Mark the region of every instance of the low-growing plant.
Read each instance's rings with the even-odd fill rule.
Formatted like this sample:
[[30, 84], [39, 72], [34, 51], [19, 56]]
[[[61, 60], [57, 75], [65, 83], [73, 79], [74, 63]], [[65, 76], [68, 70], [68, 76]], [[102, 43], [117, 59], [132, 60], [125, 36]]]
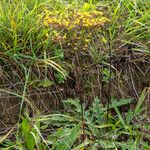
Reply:
[[[87, 149], [93, 149], [91, 150], [104, 149], [140, 149], [141, 146], [144, 150], [148, 150], [149, 146], [147, 140], [149, 139], [148, 126], [143, 126], [142, 123], [136, 122], [136, 118], [142, 118], [141, 113], [137, 113], [137, 108], [142, 111], [143, 109], [139, 104], [141, 100], [138, 103], [135, 110], [130, 109], [125, 113], [121, 113], [119, 109], [123, 106], [129, 105], [134, 101], [131, 99], [121, 99], [118, 101], [113, 98], [110, 105], [110, 112], [114, 112], [109, 114], [109, 119], [106, 123], [107, 113], [107, 107], [102, 104], [98, 98], [95, 98], [92, 105], [87, 108], [84, 107], [84, 128], [82, 128], [83, 121], [82, 118], [82, 111], [79, 99], [69, 99], [64, 102], [65, 109], [64, 113], [56, 113], [48, 115], [29, 118], [26, 114], [26, 118], [22, 118], [22, 121], [19, 128], [19, 135], [16, 140], [16, 144], [7, 140], [1, 144], [1, 147], [9, 147], [13, 146], [17, 149], [27, 149], [32, 150], [36, 148], [40, 150], [45, 149], [55, 149], [59, 150], [63, 148], [63, 149], [67, 150], [74, 149], [72, 150]], [[84, 132], [86, 138], [83, 140], [82, 138]], [[47, 132], [46, 135], [43, 133]]]

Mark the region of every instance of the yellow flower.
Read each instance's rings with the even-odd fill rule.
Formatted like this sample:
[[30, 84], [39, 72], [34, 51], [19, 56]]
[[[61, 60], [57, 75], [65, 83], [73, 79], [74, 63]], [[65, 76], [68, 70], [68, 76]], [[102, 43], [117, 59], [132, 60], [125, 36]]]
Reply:
[[[66, 9], [66, 13], [62, 12], [64, 13], [57, 12], [59, 11], [54, 12], [46, 10], [45, 13], [45, 17], [43, 21], [43, 24], [47, 27], [51, 28], [54, 34], [53, 39], [56, 42], [62, 42], [62, 44], [65, 40], [65, 44], [67, 41], [67, 45], [72, 47], [73, 49], [77, 50], [81, 49], [86, 50], [93, 37], [94, 34], [99, 31], [99, 30], [104, 23], [110, 21], [105, 17], [103, 17], [103, 13], [98, 11], [83, 12], [79, 10], [76, 10], [70, 11]], [[81, 45], [78, 44], [81, 43]]]
[[67, 37], [66, 33], [63, 37], [65, 40]]
[[89, 43], [90, 41], [90, 39], [85, 39], [85, 42]]

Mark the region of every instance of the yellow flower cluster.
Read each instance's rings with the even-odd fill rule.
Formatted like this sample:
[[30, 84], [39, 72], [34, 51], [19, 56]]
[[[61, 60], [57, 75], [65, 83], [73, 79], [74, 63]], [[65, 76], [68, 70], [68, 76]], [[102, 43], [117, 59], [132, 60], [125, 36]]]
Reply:
[[108, 20], [106, 17], [103, 17], [103, 13], [98, 11], [95, 11], [83, 12], [79, 10], [75, 10], [73, 11], [68, 11], [64, 13], [55, 12], [47, 11], [47, 13], [44, 19], [44, 25], [51, 28], [52, 29], [54, 34], [53, 39], [54, 42], [60, 42], [71, 47], [76, 50], [79, 49], [81, 49], [86, 50], [93, 39], [93, 35], [95, 35], [95, 33], [99, 32], [101, 28]]
[[96, 12], [80, 12], [76, 13], [74, 23], [75, 26], [82, 27], [90, 27], [88, 28], [93, 27], [91, 28], [99, 27], [105, 23], [105, 22], [109, 20], [105, 17], [102, 17], [102, 12], [94, 11]]
[[47, 26], [50, 26], [54, 28], [58, 28], [63, 27], [65, 29], [70, 29], [68, 30], [75, 28], [92, 27], [97, 27], [101, 26], [106, 22], [109, 20], [105, 17], [102, 17], [103, 13], [98, 11], [89, 12], [85, 12], [75, 11], [73, 12], [68, 13], [70, 14], [66, 14], [58, 16], [60, 14], [56, 14], [59, 12], [53, 12], [55, 13], [49, 12], [51, 13], [47, 14], [44, 20], [44, 24]]

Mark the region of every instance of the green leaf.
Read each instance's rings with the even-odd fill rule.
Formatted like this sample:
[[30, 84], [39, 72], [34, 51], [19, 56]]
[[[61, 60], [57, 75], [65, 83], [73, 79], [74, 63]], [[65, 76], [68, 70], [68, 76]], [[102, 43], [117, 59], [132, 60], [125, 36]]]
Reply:
[[95, 10], [95, 6], [91, 4], [87, 3], [85, 3], [82, 8], [82, 11], [85, 12], [93, 10]]
[[56, 57], [58, 59], [64, 59], [64, 51], [63, 53], [62, 49], [55, 48], [54, 51], [54, 57]]
[[58, 71], [56, 74], [55, 72], [55, 77], [57, 82], [60, 84], [65, 82], [66, 77], [63, 77], [65, 76], [60, 73]]
[[23, 120], [21, 124], [22, 131], [25, 135], [26, 134], [30, 131], [30, 127], [27, 119], [23, 118]]
[[133, 102], [133, 99], [126, 99], [122, 98], [118, 100], [120, 101], [115, 100], [117, 99], [112, 98], [111, 104], [112, 103], [109, 108], [121, 107], [121, 106], [129, 104]]
[[44, 88], [52, 86], [54, 83], [50, 80], [46, 78], [47, 79], [45, 79], [36, 85], [39, 87], [46, 87]]
[[96, 123], [97, 121], [99, 125], [102, 121], [103, 116], [104, 114], [104, 110], [102, 108], [102, 104], [101, 106], [100, 101], [97, 97], [96, 99], [95, 97], [93, 105], [93, 109], [95, 114], [96, 119]]
[[133, 118], [134, 117], [133, 112], [131, 109], [129, 109], [126, 115], [126, 123], [129, 125]]
[[115, 125], [111, 124], [103, 124], [99, 125], [95, 125], [95, 127], [100, 129], [104, 128], [113, 127]]
[[80, 125], [79, 124], [73, 128], [70, 134], [61, 141], [59, 142], [56, 148], [56, 150], [62, 150], [60, 149], [65, 150], [70, 150], [76, 140], [77, 139], [80, 128]]
[[34, 150], [34, 148], [36, 144], [35, 140], [33, 134], [34, 136], [34, 129], [32, 128], [31, 127], [28, 120], [25, 118], [23, 118], [23, 120], [21, 124], [21, 126], [23, 137], [25, 144], [28, 149], [29, 150]]
[[65, 107], [68, 108], [72, 108], [73, 110], [73, 112], [74, 110], [76, 114], [76, 112], [81, 113], [81, 109], [80, 100], [78, 99], [66, 99], [68, 100], [64, 101]]
[[90, 141], [92, 140], [87, 139], [84, 141], [85, 142], [72, 149], [73, 150], [79, 150], [83, 149], [88, 145], [94, 142]]
[[28, 149], [29, 150], [34, 150], [34, 148], [36, 144], [35, 140], [31, 132], [30, 131], [27, 135], [26, 133], [26, 140], [25, 138], [26, 145]]
[[136, 115], [140, 114], [143, 110], [142, 107], [144, 101], [147, 94], [146, 91], [146, 87], [142, 92], [142, 93], [136, 106], [134, 113]]

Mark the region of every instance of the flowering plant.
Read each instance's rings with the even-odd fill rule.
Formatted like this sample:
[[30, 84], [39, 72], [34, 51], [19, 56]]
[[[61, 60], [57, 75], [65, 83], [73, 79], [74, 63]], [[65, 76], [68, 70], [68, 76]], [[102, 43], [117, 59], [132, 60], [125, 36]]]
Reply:
[[67, 47], [71, 48], [70, 47], [75, 50], [86, 50], [93, 40], [93, 37], [99, 32], [101, 28], [105, 23], [109, 21], [106, 17], [104, 17], [102, 12], [94, 10], [90, 11], [81, 11], [84, 9], [80, 9], [78, 10], [66, 10], [65, 12], [61, 13], [57, 11], [52, 12], [47, 10], [44, 19], [44, 25], [51, 28], [53, 33], [52, 40], [55, 43], [61, 43], [65, 48]]

